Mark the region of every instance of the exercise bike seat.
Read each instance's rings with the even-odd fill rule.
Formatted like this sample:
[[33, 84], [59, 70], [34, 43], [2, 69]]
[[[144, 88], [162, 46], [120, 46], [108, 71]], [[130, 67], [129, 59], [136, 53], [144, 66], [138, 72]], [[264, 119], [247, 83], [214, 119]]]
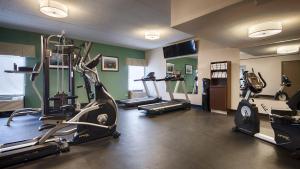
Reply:
[[291, 116], [285, 115], [283, 116], [275, 114], [271, 114], [271, 122], [274, 123], [285, 125], [296, 124], [300, 124], [300, 116]]
[[272, 109], [271, 112], [271, 114], [273, 114], [281, 116], [296, 116], [297, 114], [297, 112], [292, 110], [280, 109]]
[[287, 103], [287, 105], [291, 108], [289, 109], [296, 110], [300, 110], [300, 90], [298, 90], [297, 93], [292, 96]]

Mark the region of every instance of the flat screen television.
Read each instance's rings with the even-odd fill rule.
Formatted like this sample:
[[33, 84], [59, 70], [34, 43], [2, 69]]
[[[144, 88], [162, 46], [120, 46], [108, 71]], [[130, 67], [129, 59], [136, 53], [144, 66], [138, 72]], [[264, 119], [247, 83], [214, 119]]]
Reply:
[[198, 52], [198, 42], [194, 40], [189, 40], [191, 41], [188, 41], [176, 44], [169, 46], [163, 47], [164, 57], [165, 58], [170, 58], [180, 56], [195, 54]]

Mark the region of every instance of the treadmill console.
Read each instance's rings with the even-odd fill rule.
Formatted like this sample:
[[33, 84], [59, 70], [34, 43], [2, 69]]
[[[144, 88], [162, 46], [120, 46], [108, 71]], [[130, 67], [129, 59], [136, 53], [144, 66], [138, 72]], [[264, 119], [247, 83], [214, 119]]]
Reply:
[[167, 76], [163, 79], [166, 81], [184, 81], [184, 79], [181, 75], [180, 73], [175, 74], [175, 73], [171, 74], [167, 74]]
[[141, 80], [148, 81], [155, 81], [156, 77], [155, 79], [155, 73], [153, 72], [151, 72]]

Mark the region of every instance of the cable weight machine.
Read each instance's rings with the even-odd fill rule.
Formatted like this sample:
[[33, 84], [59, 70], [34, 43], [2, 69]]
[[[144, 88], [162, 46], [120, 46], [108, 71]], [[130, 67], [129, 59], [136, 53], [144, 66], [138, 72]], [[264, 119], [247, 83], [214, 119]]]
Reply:
[[[60, 35], [55, 35], [57, 36], [52, 35], [46, 38], [41, 37], [42, 44], [42, 54], [45, 56], [43, 60], [43, 75], [44, 80], [43, 87], [44, 94], [43, 101], [44, 102], [43, 109], [43, 115], [55, 114], [58, 112], [65, 112], [65, 109], [69, 111], [74, 112], [75, 102], [76, 97], [75, 94], [75, 76], [73, 68], [73, 62], [75, 55], [74, 51], [76, 47], [72, 41], [67, 41], [64, 36], [64, 32]], [[55, 65], [56, 73], [56, 93], [54, 96], [50, 96], [50, 73], [53, 65], [50, 66], [51, 61], [56, 61]], [[67, 81], [68, 85], [67, 88], [67, 92], [65, 92], [65, 73], [67, 69]]]

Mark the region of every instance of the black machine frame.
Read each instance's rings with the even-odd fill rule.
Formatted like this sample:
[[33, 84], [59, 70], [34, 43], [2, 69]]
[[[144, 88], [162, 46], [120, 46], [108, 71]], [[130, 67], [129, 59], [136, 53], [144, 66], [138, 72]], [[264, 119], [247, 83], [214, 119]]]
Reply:
[[[52, 37], [62, 38], [65, 34], [51, 35], [47, 37], [41, 36], [42, 50], [42, 57], [45, 70], [44, 69], [45, 80], [44, 89], [46, 89], [44, 94], [45, 104], [42, 108], [45, 108], [43, 116], [40, 119], [43, 123], [38, 130], [42, 131], [46, 130], [38, 137], [31, 139], [11, 143], [1, 144], [0, 147], [0, 168], [22, 163], [58, 153], [69, 151], [69, 143], [80, 143], [111, 136], [114, 138], [118, 138], [121, 134], [116, 130], [117, 114], [118, 109], [115, 101], [100, 81], [96, 67], [100, 61], [102, 55], [99, 54], [90, 60], [89, 53], [91, 46], [91, 42], [85, 44], [86, 49], [83, 56], [77, 57], [80, 59], [74, 61], [74, 65], [72, 65], [72, 71], [68, 71], [71, 75], [70, 82], [68, 86], [70, 94], [74, 92], [74, 72], [73, 68], [76, 67], [76, 70], [81, 73], [85, 73], [90, 82], [94, 84], [95, 90], [95, 99], [83, 108], [78, 110], [76, 110], [73, 106], [76, 96], [70, 95], [67, 96], [68, 104], [64, 105], [59, 108], [63, 115], [52, 114], [51, 108], [49, 105], [49, 100], [56, 100], [56, 98], [49, 98], [49, 87], [50, 87], [48, 75], [49, 75], [49, 64], [48, 60], [51, 55], [46, 49], [48, 49], [47, 45]], [[70, 117], [65, 114], [65, 111], [77, 112]], [[73, 134], [72, 140], [66, 140], [65, 136], [70, 135]], [[72, 105], [68, 105], [70, 101]], [[76, 126], [73, 128], [70, 126]]]
[[[57, 100], [60, 98], [55, 98], [50, 96], [50, 78], [49, 80], [50, 74], [50, 51], [47, 51], [48, 47], [48, 45], [52, 43], [53, 43], [55, 46], [57, 42], [47, 40], [52, 38], [44, 38], [44, 36], [41, 36], [41, 49], [42, 55], [47, 56], [43, 58], [43, 82], [44, 80], [43, 87], [43, 92], [44, 90], [43, 99], [43, 115], [47, 115], [51, 114], [50, 102], [53, 101]], [[69, 104], [71, 105], [75, 105], [75, 97], [76, 99], [75, 92], [75, 75], [73, 67], [73, 58], [72, 60], [74, 54], [72, 52], [68, 52], [71, 50], [67, 50], [68, 60], [68, 66], [67, 71], [68, 69], [68, 95], [67, 99]], [[69, 45], [65, 45], [69, 48], [74, 48], [73, 44]], [[62, 68], [62, 71], [65, 71], [66, 68]], [[65, 52], [63, 51], [57, 51], [60, 52]]]
[[[300, 90], [293, 96], [290, 99], [287, 103], [290, 109], [278, 110], [280, 109], [272, 109], [269, 115], [270, 122], [275, 136], [273, 137], [267, 135], [260, 132], [260, 120], [258, 116], [258, 108], [255, 104], [253, 99], [250, 100], [251, 93], [257, 94], [261, 92], [267, 85], [265, 81], [259, 72], [258, 73], [259, 77], [258, 78], [252, 69], [252, 72], [244, 72], [245, 88], [247, 91], [244, 98], [239, 102], [238, 108], [235, 114], [235, 127], [233, 127], [233, 131], [239, 131], [250, 135], [273, 144], [280, 146], [292, 151], [292, 156], [298, 158], [300, 157], [300, 111]], [[262, 105], [263, 109], [265, 107]]]

